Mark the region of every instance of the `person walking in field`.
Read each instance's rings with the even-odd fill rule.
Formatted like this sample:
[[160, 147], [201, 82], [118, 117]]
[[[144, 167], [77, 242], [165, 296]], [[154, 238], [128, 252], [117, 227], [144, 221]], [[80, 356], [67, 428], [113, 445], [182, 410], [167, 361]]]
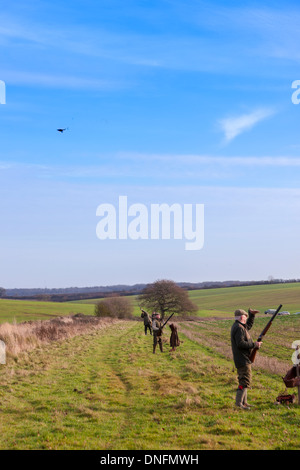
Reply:
[[235, 321], [231, 329], [231, 344], [234, 363], [237, 370], [238, 380], [238, 388], [236, 394], [236, 398], [235, 405], [243, 409], [250, 409], [249, 405], [247, 402], [247, 391], [250, 386], [252, 378], [252, 364], [250, 358], [251, 351], [255, 348], [260, 348], [262, 342], [253, 342], [253, 341], [248, 331], [252, 328], [257, 311], [249, 308], [248, 313], [244, 310], [240, 309], [235, 310], [234, 314], [235, 316]]
[[141, 318], [143, 318], [144, 322], [144, 327], [145, 335], [147, 335], [147, 330], [149, 329], [150, 334], [152, 335], [152, 322], [150, 316], [146, 311], [142, 310]]
[[160, 351], [163, 352], [162, 335], [162, 324], [160, 316], [160, 314], [156, 312], [153, 312], [152, 316], [152, 320], [153, 340], [153, 355], [155, 352], [157, 344], [159, 344]]

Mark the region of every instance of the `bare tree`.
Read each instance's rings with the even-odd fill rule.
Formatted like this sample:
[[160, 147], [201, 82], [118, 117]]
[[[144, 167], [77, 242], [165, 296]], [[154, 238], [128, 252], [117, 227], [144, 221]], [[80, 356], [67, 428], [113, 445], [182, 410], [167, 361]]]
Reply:
[[163, 320], [166, 314], [177, 313], [177, 314], [186, 315], [197, 311], [198, 309], [197, 305], [192, 302], [189, 297], [187, 291], [183, 289], [174, 282], [170, 280], [159, 280], [151, 284], [147, 285], [138, 298], [139, 303], [147, 308], [160, 312], [160, 313]]
[[95, 306], [95, 315], [98, 317], [107, 317], [111, 316], [111, 312], [109, 307], [105, 301], [104, 299], [103, 301], [99, 301]]
[[106, 316], [120, 318], [128, 318], [132, 317], [132, 312], [133, 308], [131, 303], [129, 299], [125, 297], [117, 297], [113, 296], [105, 299], [97, 303], [95, 307], [95, 315], [102, 317]]

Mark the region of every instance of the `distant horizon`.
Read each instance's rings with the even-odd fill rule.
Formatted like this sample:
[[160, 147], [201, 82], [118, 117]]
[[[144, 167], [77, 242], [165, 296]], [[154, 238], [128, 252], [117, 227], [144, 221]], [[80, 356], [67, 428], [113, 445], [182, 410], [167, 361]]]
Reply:
[[[149, 282], [139, 282], [131, 284], [120, 283], [107, 285], [79, 286], [52, 287], [13, 287], [7, 288], [0, 286], [5, 289], [5, 291], [29, 290], [32, 291], [38, 290], [45, 291], [50, 290], [48, 291], [57, 290], [57, 291], [64, 290], [70, 290], [74, 289], [78, 290], [83, 289], [97, 289], [101, 288], [105, 289], [118, 288], [121, 292], [121, 288], [134, 288], [137, 286], [145, 286], [151, 284], [156, 281]], [[256, 284], [289, 283], [296, 283], [300, 282], [300, 278], [289, 278], [287, 279], [279, 278], [268, 280], [269, 279], [245, 280], [239, 280], [229, 279], [221, 281], [219, 280], [195, 281], [196, 282], [184, 281], [172, 281], [178, 284], [185, 284], [197, 286], [203, 284], [220, 284], [231, 283], [252, 284]]]

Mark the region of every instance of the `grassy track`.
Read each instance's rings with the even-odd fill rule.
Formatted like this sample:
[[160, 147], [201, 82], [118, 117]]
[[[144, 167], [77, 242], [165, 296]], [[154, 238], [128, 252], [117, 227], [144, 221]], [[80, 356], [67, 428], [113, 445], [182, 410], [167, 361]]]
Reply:
[[[300, 284], [290, 284], [240, 287], [190, 291], [189, 295], [197, 304], [199, 321], [178, 322], [179, 337], [184, 341], [175, 353], [169, 353], [167, 326], [165, 336], [165, 353], [152, 355], [152, 337], [144, 335], [142, 323], [134, 321], [120, 321], [113, 326], [42, 347], [9, 359], [7, 365], [0, 365], [0, 403], [1, 409], [0, 432], [0, 449], [65, 449], [136, 450], [269, 449], [300, 449], [300, 407], [296, 404], [288, 406], [275, 404], [276, 395], [285, 391], [282, 377], [291, 366], [292, 342], [300, 339], [300, 316], [277, 317], [255, 362], [253, 373], [253, 388], [248, 395], [255, 407], [250, 413], [235, 408], [236, 373], [233, 368], [229, 334], [233, 318], [233, 311], [238, 308], [258, 307], [261, 312], [257, 317], [251, 335], [256, 339], [269, 318], [262, 313], [267, 308], [274, 308], [282, 302], [283, 309], [291, 312], [300, 311]], [[95, 300], [65, 303], [0, 300], [0, 323], [41, 319], [78, 313], [93, 314]], [[141, 315], [134, 295], [135, 316]], [[298, 389], [289, 389], [288, 393], [296, 393]]]
[[[213, 323], [205, 322], [201, 325], [188, 322], [179, 324], [179, 337], [184, 341], [174, 354], [169, 352], [167, 329], [165, 333], [165, 352], [152, 355], [152, 337], [144, 335], [142, 322], [121, 321], [100, 331], [56, 343], [20, 356], [17, 362], [11, 361], [0, 369], [1, 386], [0, 391], [1, 414], [0, 429], [0, 449], [104, 449], [109, 450], [150, 449], [154, 450], [249, 449], [299, 449], [300, 406], [274, 405], [275, 398], [282, 389], [282, 381], [279, 375], [259, 368], [254, 370], [253, 387], [249, 395], [255, 407], [250, 413], [233, 407], [236, 385], [236, 379], [231, 360], [226, 354], [229, 322], [221, 319], [216, 329]], [[288, 356], [287, 367], [291, 366]], [[294, 334], [291, 328], [290, 337]]]

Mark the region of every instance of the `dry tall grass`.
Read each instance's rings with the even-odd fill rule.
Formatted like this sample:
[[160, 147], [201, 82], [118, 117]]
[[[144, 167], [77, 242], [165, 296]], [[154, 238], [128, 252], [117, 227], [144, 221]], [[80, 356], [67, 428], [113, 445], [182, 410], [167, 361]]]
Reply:
[[30, 350], [53, 341], [63, 340], [68, 338], [102, 329], [114, 323], [120, 322], [119, 320], [110, 318], [100, 318], [82, 315], [73, 315], [75, 316], [58, 317], [50, 320], [40, 321], [30, 321], [17, 324], [4, 323], [0, 325], [0, 340], [4, 341], [6, 348], [6, 357], [17, 357], [21, 352]]

